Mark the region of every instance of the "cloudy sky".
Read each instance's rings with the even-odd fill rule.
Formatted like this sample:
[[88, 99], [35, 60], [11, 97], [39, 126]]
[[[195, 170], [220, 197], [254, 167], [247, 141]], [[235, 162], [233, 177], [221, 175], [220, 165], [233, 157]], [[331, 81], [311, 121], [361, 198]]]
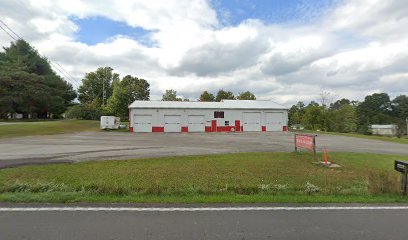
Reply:
[[[164, 89], [175, 89], [181, 97], [196, 99], [204, 89], [215, 92], [219, 89], [230, 90], [235, 93], [250, 90], [260, 99], [271, 99], [288, 106], [298, 101], [318, 100], [321, 92], [330, 92], [333, 96], [361, 100], [365, 95], [377, 92], [388, 92], [392, 97], [408, 93], [408, 1], [403, 0], [207, 0], [14, 0], [0, 0], [0, 19], [55, 63], [61, 65], [75, 80], [74, 87], [80, 82], [86, 72], [92, 71], [101, 66], [110, 66], [123, 76], [129, 74], [148, 80], [151, 85], [152, 99], [160, 99]], [[7, 47], [12, 39], [0, 30], [0, 44]]]

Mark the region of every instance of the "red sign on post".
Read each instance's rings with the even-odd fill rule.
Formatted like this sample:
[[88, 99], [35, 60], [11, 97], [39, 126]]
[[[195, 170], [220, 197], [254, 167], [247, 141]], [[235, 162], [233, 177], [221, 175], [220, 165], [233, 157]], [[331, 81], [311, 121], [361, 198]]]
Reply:
[[316, 143], [315, 139], [316, 135], [299, 134], [295, 134], [295, 150], [296, 152], [298, 148], [302, 148], [310, 150], [314, 152], [315, 158], [316, 156]]
[[305, 148], [311, 150], [313, 150], [314, 146], [314, 137], [316, 137], [312, 135], [308, 135], [296, 134], [296, 146], [299, 148]]

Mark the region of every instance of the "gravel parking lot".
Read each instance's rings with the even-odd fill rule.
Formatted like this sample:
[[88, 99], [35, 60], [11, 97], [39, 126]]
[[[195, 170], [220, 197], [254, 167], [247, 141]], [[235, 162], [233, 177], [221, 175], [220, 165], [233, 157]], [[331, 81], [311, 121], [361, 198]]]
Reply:
[[[248, 152], [293, 151], [293, 134], [289, 132], [263, 133], [143, 133], [133, 134], [125, 132], [115, 132], [89, 132], [83, 133], [39, 136], [25, 137], [0, 140], [0, 168], [29, 164], [39, 164], [93, 160], [104, 160], [171, 156]], [[341, 136], [327, 135], [319, 135], [317, 139], [318, 151], [325, 145], [331, 151], [364, 152], [408, 155], [408, 146], [403, 144]]]

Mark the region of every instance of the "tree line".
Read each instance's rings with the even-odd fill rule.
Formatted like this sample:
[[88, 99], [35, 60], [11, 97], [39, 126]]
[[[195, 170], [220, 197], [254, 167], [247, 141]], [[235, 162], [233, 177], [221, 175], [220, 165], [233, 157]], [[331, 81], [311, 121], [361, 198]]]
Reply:
[[[216, 95], [212, 94], [207, 91], [203, 91], [203, 92], [198, 99], [198, 101], [205, 102], [219, 102], [222, 100], [256, 100], [256, 96], [252, 93], [250, 91], [246, 91], [238, 94], [238, 96], [236, 96], [230, 91], [226, 91], [222, 89], [220, 89], [217, 93]], [[177, 95], [177, 91], [176, 91], [172, 89], [167, 89], [164, 93], [162, 97], [162, 101], [189, 101], [189, 99], [181, 98], [180, 99]]]
[[386, 93], [375, 93], [365, 97], [363, 101], [354, 101], [344, 98], [331, 103], [327, 103], [323, 99], [321, 104], [313, 101], [306, 105], [302, 102], [298, 102], [289, 109], [289, 125], [295, 127], [301, 125], [305, 128], [311, 130], [317, 130], [348, 133], [349, 132], [357, 132], [366, 134], [370, 132], [369, 129], [372, 124], [397, 124], [401, 134], [406, 133], [406, 119], [408, 116], [408, 95], [400, 95], [391, 100], [390, 96]]
[[[98, 119], [102, 115], [114, 115], [126, 119], [128, 118], [128, 106], [136, 100], [150, 100], [150, 84], [145, 80], [129, 75], [120, 79], [119, 74], [115, 73], [113, 68], [109, 67], [100, 67], [95, 71], [87, 73], [82, 81], [82, 85], [78, 88], [78, 97], [79, 103], [69, 108], [65, 116], [69, 118], [88, 119]], [[231, 92], [220, 89], [215, 96], [207, 91], [203, 91], [197, 101], [210, 102], [220, 101], [224, 99], [256, 100], [255, 95], [248, 91], [240, 93], [236, 96]], [[178, 97], [176, 90], [169, 89], [162, 94], [162, 101], [190, 101], [189, 99]]]

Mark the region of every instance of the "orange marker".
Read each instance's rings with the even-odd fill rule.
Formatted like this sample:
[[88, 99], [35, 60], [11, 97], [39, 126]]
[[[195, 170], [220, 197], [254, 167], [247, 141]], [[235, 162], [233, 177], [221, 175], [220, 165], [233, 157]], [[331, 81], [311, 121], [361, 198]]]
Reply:
[[324, 147], [324, 159], [325, 165], [328, 165], [328, 155], [327, 152], [329, 151], [326, 151], [326, 147]]

